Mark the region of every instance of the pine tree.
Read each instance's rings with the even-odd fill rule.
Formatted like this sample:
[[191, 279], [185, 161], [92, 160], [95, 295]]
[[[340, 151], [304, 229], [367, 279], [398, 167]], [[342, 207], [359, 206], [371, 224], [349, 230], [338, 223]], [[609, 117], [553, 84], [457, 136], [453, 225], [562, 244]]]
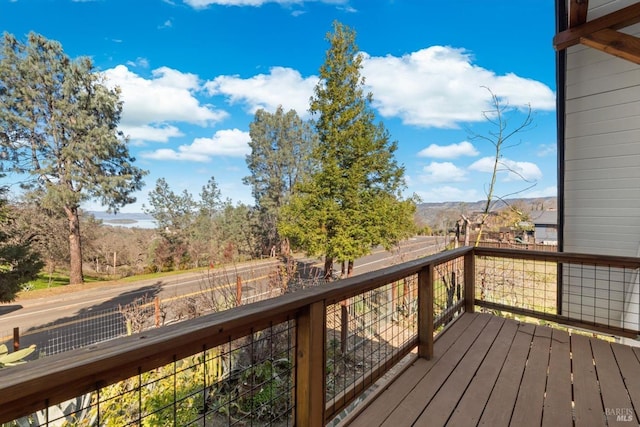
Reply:
[[246, 161], [251, 174], [243, 179], [244, 183], [251, 186], [260, 220], [258, 233], [262, 241], [262, 253], [268, 253], [272, 247], [277, 247], [282, 243], [276, 227], [281, 217], [281, 210], [291, 198], [295, 187], [310, 170], [309, 153], [317, 142], [317, 137], [309, 123], [303, 121], [293, 109], [285, 114], [281, 106], [274, 113], [270, 113], [261, 109], [256, 112], [254, 120], [250, 125], [250, 139], [251, 154], [247, 155]]
[[321, 80], [316, 87], [310, 110], [317, 118], [315, 124], [319, 140], [311, 155], [315, 169], [293, 197], [286, 211], [286, 219], [281, 226], [281, 232], [290, 237], [311, 255], [325, 255], [325, 278], [330, 276], [334, 261], [348, 262], [347, 275], [351, 274], [354, 260], [369, 253], [374, 246], [382, 245], [388, 248], [412, 232], [415, 206], [412, 200], [402, 200], [400, 192], [404, 187], [404, 168], [396, 163], [394, 156], [397, 147], [382, 123], [377, 124], [371, 107], [372, 93], [364, 93], [364, 80], [360, 73], [362, 66], [362, 58], [355, 43], [355, 31], [337, 22], [327, 37], [330, 45], [320, 72]]
[[33, 33], [29, 34], [27, 43], [23, 44], [10, 34], [4, 33], [0, 61], [0, 158], [10, 164], [9, 171], [21, 177], [27, 176], [26, 188], [39, 196], [43, 207], [64, 212], [67, 219], [70, 253], [70, 283], [83, 283], [79, 211], [82, 202], [96, 198], [111, 211], [117, 211], [121, 207], [136, 200], [130, 195], [141, 188], [144, 172], [132, 164], [136, 160], [129, 155], [125, 137], [117, 130], [122, 108], [118, 90], [109, 89], [89, 58], [70, 59], [64, 52], [60, 44]]

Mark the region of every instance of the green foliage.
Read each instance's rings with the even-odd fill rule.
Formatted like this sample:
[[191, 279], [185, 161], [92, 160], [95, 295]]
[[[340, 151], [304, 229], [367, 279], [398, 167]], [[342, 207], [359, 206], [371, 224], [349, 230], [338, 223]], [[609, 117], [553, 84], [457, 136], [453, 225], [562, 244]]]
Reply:
[[372, 95], [363, 93], [364, 82], [360, 74], [362, 58], [355, 43], [355, 32], [342, 24], [334, 23], [334, 32], [327, 35], [330, 46], [320, 70], [321, 81], [316, 87], [310, 110], [317, 118], [315, 125], [320, 141], [309, 156], [314, 167], [311, 173], [298, 187], [289, 204], [285, 209], [279, 231], [311, 255], [325, 255], [329, 266], [334, 261], [352, 261], [370, 252], [373, 246], [382, 245], [388, 248], [413, 233], [413, 214], [416, 206], [413, 200], [401, 200], [400, 192], [404, 187], [404, 168], [398, 165], [393, 156], [397, 147], [382, 124], [374, 124], [375, 117], [371, 107]]
[[230, 416], [248, 416], [255, 420], [275, 420], [287, 411], [291, 396], [291, 363], [285, 359], [258, 363], [238, 374], [236, 368], [239, 352], [232, 352], [235, 356], [221, 357], [215, 349], [207, 351], [206, 356], [193, 356], [126, 380], [100, 390], [100, 414], [102, 425], [115, 427], [135, 423], [142, 417], [141, 426], [178, 425], [190, 425], [206, 415], [207, 419], [223, 415], [225, 420]]
[[244, 178], [243, 182], [251, 187], [259, 217], [259, 234], [261, 238], [262, 253], [268, 253], [271, 247], [279, 245], [281, 239], [276, 226], [281, 218], [281, 208], [287, 204], [297, 185], [310, 171], [309, 153], [317, 143], [317, 137], [309, 123], [303, 122], [294, 110], [285, 113], [280, 106], [273, 114], [260, 109], [256, 112], [254, 120], [250, 125], [250, 140], [251, 153], [245, 158], [251, 175]]
[[125, 138], [117, 129], [122, 110], [119, 89], [110, 89], [102, 74], [98, 73], [89, 57], [71, 60], [64, 52], [60, 44], [31, 32], [26, 43], [21, 43], [12, 35], [4, 33], [0, 64], [0, 157], [6, 160], [11, 173], [29, 177], [23, 186], [35, 194], [44, 208], [64, 213], [68, 222], [72, 283], [82, 283], [82, 258], [78, 206], [85, 201], [96, 198], [111, 211], [117, 211], [120, 207], [135, 201], [131, 194], [142, 187], [142, 178], [145, 172], [133, 165], [134, 159], [129, 154]]
[[290, 404], [291, 392], [291, 364], [287, 359], [272, 361], [268, 360], [247, 369], [241, 376], [241, 382], [238, 387], [245, 388], [249, 386], [250, 390], [238, 390], [239, 394], [238, 404], [240, 412], [250, 413], [254, 419], [274, 421], [286, 413]]
[[4, 191], [0, 188], [0, 302], [8, 302], [13, 301], [24, 284], [36, 277], [43, 265], [39, 255], [33, 250], [30, 237], [22, 235], [13, 227], [13, 220], [7, 208], [3, 195]]
[[[51, 274], [43, 272], [40, 272], [32, 279], [26, 283], [26, 289], [23, 285], [22, 290], [27, 290], [31, 291], [36, 290], [53, 288], [68, 285], [70, 282], [68, 274], [61, 272], [52, 272]], [[104, 279], [90, 274], [85, 276], [85, 283], [97, 282]], [[141, 280], [140, 278], [135, 280]]]
[[434, 232], [432, 228], [428, 225], [424, 225], [424, 226], [417, 230], [417, 234], [423, 236], [430, 236], [434, 234]]
[[[100, 414], [102, 425], [109, 427], [117, 427], [134, 423], [140, 417], [144, 418], [141, 426], [178, 425], [187, 425], [197, 419], [204, 404], [204, 389], [203, 378], [205, 365], [199, 362], [197, 356], [176, 362], [176, 366], [169, 365], [146, 372], [137, 377], [132, 378], [101, 389], [100, 394]], [[174, 401], [176, 401], [175, 416], [174, 420]]]
[[20, 364], [25, 363], [24, 359], [35, 351], [36, 347], [35, 345], [31, 345], [30, 347], [9, 353], [7, 346], [1, 343], [0, 348], [0, 368], [3, 368]]
[[221, 261], [234, 261], [240, 258], [249, 258], [255, 254], [255, 240], [252, 233], [253, 227], [253, 211], [244, 204], [233, 205], [230, 200], [221, 201], [218, 185], [212, 176], [202, 189], [199, 201], [194, 200], [193, 196], [186, 190], [179, 194], [174, 192], [163, 178], [158, 180], [155, 187], [149, 194], [149, 207], [143, 207], [144, 211], [152, 215], [157, 222], [162, 239], [154, 242], [151, 251], [151, 268], [147, 271], [167, 271], [207, 265]]
[[186, 190], [179, 194], [172, 191], [164, 178], [160, 178], [156, 182], [155, 188], [149, 192], [148, 198], [150, 206], [144, 207], [144, 211], [152, 216], [158, 224], [158, 228], [163, 232], [176, 235], [180, 235], [184, 234], [190, 225], [197, 206], [191, 194]]
[[196, 212], [197, 204], [190, 193], [186, 190], [179, 194], [172, 191], [164, 178], [160, 178], [156, 182], [155, 188], [149, 192], [148, 196], [150, 207], [143, 206], [143, 210], [155, 218], [163, 240], [154, 242], [153, 253], [153, 264], [161, 271], [187, 268], [189, 262], [188, 245], [189, 236]]

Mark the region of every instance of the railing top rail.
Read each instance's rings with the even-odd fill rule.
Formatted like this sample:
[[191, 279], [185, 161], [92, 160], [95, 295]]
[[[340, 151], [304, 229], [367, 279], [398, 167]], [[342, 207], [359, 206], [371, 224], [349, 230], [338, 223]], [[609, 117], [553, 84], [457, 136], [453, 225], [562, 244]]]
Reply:
[[514, 258], [530, 260], [552, 261], [563, 263], [577, 263], [599, 266], [615, 267], [640, 268], [640, 258], [636, 257], [627, 257], [608, 255], [601, 255], [561, 252], [533, 251], [525, 251], [517, 249], [478, 247], [477, 247], [473, 249], [476, 256], [491, 256], [507, 258]]
[[338, 281], [334, 284], [305, 289], [274, 299], [262, 301], [156, 329], [56, 355], [8, 369], [1, 373], [0, 390], [0, 423], [43, 409], [44, 398], [52, 405], [94, 390], [96, 385], [105, 386], [222, 344], [278, 323], [295, 318], [301, 309], [320, 301], [329, 305], [414, 274], [431, 264], [440, 264], [470, 253], [474, 248], [464, 247]]

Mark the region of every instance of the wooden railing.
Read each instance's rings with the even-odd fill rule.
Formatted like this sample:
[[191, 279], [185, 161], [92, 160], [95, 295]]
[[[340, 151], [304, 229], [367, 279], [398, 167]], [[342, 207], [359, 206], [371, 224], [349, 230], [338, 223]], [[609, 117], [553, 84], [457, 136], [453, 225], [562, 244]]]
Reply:
[[[419, 356], [430, 357], [433, 350], [434, 321], [443, 310], [434, 310], [434, 269], [465, 257], [472, 258], [472, 248], [462, 248], [361, 275], [331, 284], [302, 290], [273, 299], [255, 303], [127, 337], [56, 355], [0, 371], [0, 423], [16, 419], [87, 393], [96, 393], [108, 386], [178, 361], [253, 335], [257, 332], [282, 323], [293, 322], [295, 333], [293, 353], [294, 377], [291, 417], [296, 425], [322, 425], [354, 400], [364, 390], [399, 360], [417, 346]], [[329, 329], [327, 315], [329, 308], [344, 301], [353, 300], [358, 304], [358, 297], [383, 288], [385, 294], [391, 294], [393, 285], [412, 277], [417, 277], [417, 291], [416, 314], [412, 331], [385, 360], [380, 360], [363, 376], [354, 380], [327, 399], [327, 336]], [[403, 299], [413, 295], [413, 291], [401, 291]], [[95, 397], [90, 404], [95, 406]]]
[[476, 266], [474, 287], [475, 305], [498, 312], [505, 311], [514, 314], [554, 322], [565, 325], [622, 337], [636, 338], [640, 333], [640, 258], [572, 253], [560, 253], [487, 248], [474, 248]]
[[[143, 374], [173, 363], [173, 376], [181, 367], [180, 360], [199, 355], [206, 361], [209, 350], [219, 355], [223, 346], [229, 347], [227, 363], [236, 348], [231, 343], [240, 340], [253, 343], [258, 333], [283, 324], [292, 336], [283, 354], [291, 360], [290, 385], [284, 415], [292, 425], [322, 426], [355, 400], [398, 361], [415, 349], [419, 357], [431, 358], [434, 340], [443, 326], [465, 311], [472, 312], [477, 305], [484, 310], [504, 311], [630, 336], [638, 335], [638, 327], [620, 320], [624, 313], [612, 310], [603, 318], [598, 301], [582, 299], [582, 309], [577, 305], [576, 292], [597, 294], [604, 283], [609, 299], [621, 290], [634, 299], [633, 285], [638, 278], [640, 259], [542, 252], [466, 247], [442, 253], [336, 282], [198, 318], [136, 335], [57, 355], [0, 371], [0, 423], [23, 417], [81, 395], [90, 394], [89, 405], [98, 426], [106, 416], [105, 387], [138, 376], [137, 390], [124, 390], [137, 396], [139, 412], [134, 423], [143, 425], [145, 387], [142, 382]], [[350, 306], [349, 312], [356, 325], [347, 326], [362, 333], [352, 331], [354, 356], [339, 355], [333, 340], [345, 335], [335, 331], [343, 322], [330, 318], [346, 300]], [[367, 354], [377, 354], [376, 359], [363, 361], [362, 374], [348, 380], [335, 374], [347, 359], [352, 360], [364, 346], [369, 346]], [[202, 377], [202, 407], [198, 412], [205, 418], [211, 393], [225, 389], [216, 385], [223, 376], [228, 386], [229, 376], [222, 375], [211, 383], [212, 368], [205, 368]], [[211, 359], [217, 373], [222, 374], [220, 359]], [[174, 418], [179, 411], [175, 399], [169, 406]], [[638, 301], [615, 301], [628, 308]], [[254, 350], [250, 350], [250, 359], [256, 364]], [[578, 288], [577, 280], [588, 283]]]

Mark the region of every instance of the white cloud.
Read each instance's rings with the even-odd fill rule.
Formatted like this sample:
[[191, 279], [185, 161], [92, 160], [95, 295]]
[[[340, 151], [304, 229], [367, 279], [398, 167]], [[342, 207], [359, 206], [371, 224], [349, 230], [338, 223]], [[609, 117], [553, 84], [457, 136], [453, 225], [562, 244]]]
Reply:
[[[530, 182], [536, 181], [542, 178], [542, 172], [536, 164], [529, 162], [519, 162], [504, 158], [499, 161], [498, 169], [499, 173], [505, 173], [506, 175], [504, 181], [522, 181], [522, 180]], [[478, 160], [468, 167], [470, 168], [468, 169], [480, 172], [492, 173], [495, 159], [494, 157], [485, 157]]]
[[372, 57], [363, 52], [363, 74], [366, 78], [367, 85], [374, 94], [374, 105], [384, 117], [400, 117], [405, 124], [429, 127], [452, 128], [466, 122], [483, 121], [482, 111], [490, 110], [490, 94], [483, 86], [490, 88], [503, 102], [514, 108], [526, 108], [529, 103], [534, 110], [553, 110], [555, 106], [555, 94], [549, 87], [538, 81], [521, 77], [514, 74], [499, 75], [478, 65], [473, 64], [472, 55], [466, 50], [443, 46], [433, 46], [399, 57], [388, 55], [384, 57]]
[[469, 141], [463, 141], [457, 144], [452, 144], [444, 146], [433, 144], [417, 153], [419, 157], [427, 157], [447, 159], [454, 159], [463, 156], [476, 156], [479, 154], [475, 147]]
[[314, 76], [303, 78], [297, 70], [281, 67], [272, 67], [269, 74], [260, 74], [247, 79], [243, 79], [237, 76], [220, 76], [206, 83], [205, 87], [211, 95], [226, 95], [231, 103], [244, 103], [248, 113], [253, 114], [260, 108], [270, 111], [275, 111], [280, 104], [286, 112], [294, 108], [300, 117], [308, 117], [309, 99], [313, 94], [313, 90], [319, 79]]
[[423, 182], [435, 183], [438, 182], [460, 182], [466, 180], [466, 171], [456, 166], [450, 162], [431, 162], [429, 165], [424, 167], [423, 170], [424, 174], [420, 177]]
[[143, 153], [142, 157], [149, 159], [162, 160], [180, 160], [187, 161], [206, 162], [215, 156], [242, 157], [250, 153], [250, 148], [248, 144], [250, 137], [248, 132], [241, 131], [237, 129], [231, 129], [227, 130], [219, 130], [210, 138], [195, 138], [192, 144], [179, 146], [177, 151], [172, 149], [161, 149], [148, 153]]
[[541, 157], [545, 157], [551, 155], [555, 155], [557, 152], [557, 145], [555, 144], [542, 144], [538, 147], [537, 156]]
[[151, 141], [164, 141], [171, 136], [178, 136], [175, 127], [167, 124], [171, 122], [182, 122], [205, 126], [218, 122], [227, 116], [226, 112], [216, 109], [209, 105], [202, 105], [194, 94], [202, 89], [197, 75], [182, 72], [166, 67], [162, 67], [152, 71], [152, 78], [146, 79], [131, 71], [125, 65], [119, 65], [104, 72], [109, 84], [120, 87], [123, 106], [121, 129], [134, 138], [149, 136]]
[[165, 21], [163, 21], [165, 22], [157, 27], [160, 29], [164, 29], [171, 28], [173, 25], [171, 20], [169, 19]]
[[468, 188], [462, 189], [450, 186], [443, 186], [441, 187], [433, 187], [428, 190], [422, 191], [416, 191], [416, 194], [420, 197], [423, 202], [430, 202], [455, 201], [474, 202], [482, 199], [482, 196], [474, 189]]
[[168, 142], [169, 138], [183, 136], [183, 134], [177, 127], [169, 125], [152, 126], [150, 125], [144, 125], [140, 126], [129, 127], [125, 126], [120, 126], [120, 130], [133, 141], [144, 141], [161, 142], [165, 143]]
[[301, 4], [305, 2], [319, 1], [320, 2], [330, 4], [346, 4], [349, 0], [184, 0], [184, 3], [197, 9], [205, 8], [210, 5], [235, 6], [260, 6], [269, 3], [274, 3], [284, 5], [297, 4]]
[[183, 150], [176, 151], [172, 149], [165, 148], [163, 149], [159, 149], [152, 152], [146, 153], [142, 153], [141, 156], [143, 158], [157, 160], [183, 161], [187, 161], [206, 162], [210, 160], [208, 156], [196, 153], [192, 153], [187, 151], [181, 151]]
[[127, 61], [127, 65], [131, 66], [132, 67], [140, 67], [147, 68], [149, 67], [149, 63], [147, 59], [143, 57], [139, 57], [134, 61]]

